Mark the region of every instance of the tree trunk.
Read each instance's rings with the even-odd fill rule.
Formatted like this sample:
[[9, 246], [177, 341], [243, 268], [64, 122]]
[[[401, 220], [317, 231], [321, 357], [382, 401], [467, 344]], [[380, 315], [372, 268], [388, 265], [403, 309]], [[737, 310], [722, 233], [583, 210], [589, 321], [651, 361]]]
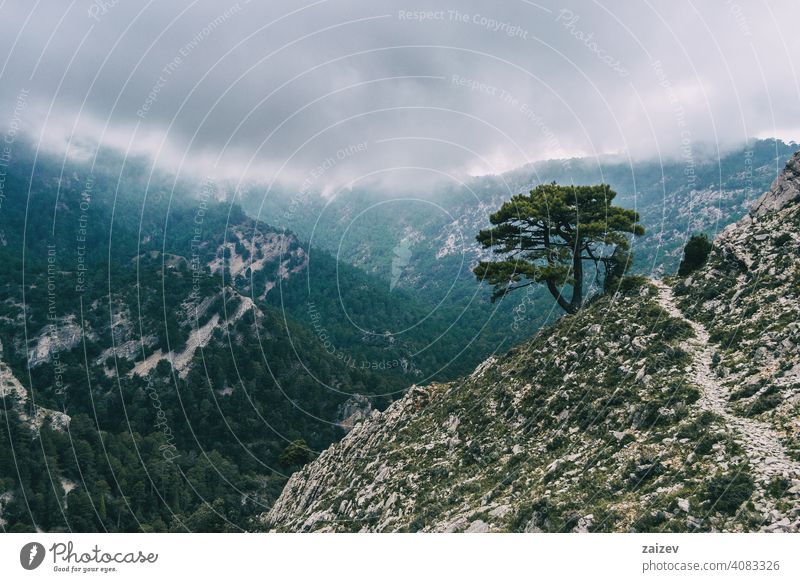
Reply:
[[575, 313], [570, 302], [567, 302], [561, 294], [555, 283], [551, 280], [547, 280], [546, 283], [548, 289], [551, 294], [556, 300], [559, 306], [567, 312], [570, 313]]
[[571, 309], [569, 313], [575, 313], [580, 309], [583, 299], [582, 289], [583, 281], [583, 267], [580, 244], [576, 244], [573, 250], [573, 270], [574, 280], [572, 298], [570, 304]]

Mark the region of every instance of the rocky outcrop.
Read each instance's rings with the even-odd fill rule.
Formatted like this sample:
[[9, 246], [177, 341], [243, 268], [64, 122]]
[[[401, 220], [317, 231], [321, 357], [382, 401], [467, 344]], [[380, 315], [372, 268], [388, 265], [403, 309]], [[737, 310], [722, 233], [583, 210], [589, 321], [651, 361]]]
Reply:
[[776, 179], [769, 190], [756, 201], [750, 211], [750, 216], [757, 218], [762, 217], [771, 212], [783, 209], [792, 203], [800, 201], [800, 152], [797, 152], [787, 164], [785, 169]]
[[69, 426], [70, 418], [67, 414], [37, 406], [31, 402], [27, 390], [16, 377], [6, 363], [0, 360], [0, 400], [8, 397], [20, 420], [32, 430], [37, 431], [47, 422], [55, 430], [64, 430]]
[[359, 394], [354, 394], [338, 407], [337, 413], [338, 423], [343, 429], [347, 431], [351, 430], [356, 424], [368, 418], [374, 409], [370, 400], [366, 396]]
[[[308, 255], [294, 235], [263, 228], [249, 221], [242, 224], [231, 226], [226, 233], [227, 240], [219, 245], [215, 258], [209, 265], [212, 274], [219, 273], [226, 269], [237, 288], [248, 294], [263, 299], [281, 281], [304, 270], [308, 264]], [[254, 288], [249, 288], [252, 283]]]
[[[84, 332], [76, 320], [75, 315], [70, 315], [44, 327], [40, 333], [33, 340], [33, 346], [28, 352], [28, 363], [30, 367], [35, 367], [43, 363], [52, 362], [55, 352], [69, 351], [77, 347], [80, 343]], [[92, 340], [96, 340], [96, 335], [88, 330], [87, 337]]]
[[[197, 350], [207, 346], [212, 337], [215, 330], [236, 323], [247, 313], [253, 313], [255, 317], [261, 317], [263, 314], [250, 297], [242, 296], [230, 289], [226, 289], [226, 293], [238, 302], [237, 308], [229, 313], [226, 318], [219, 313], [215, 313], [202, 325], [194, 325], [190, 332], [183, 349], [177, 352], [173, 351], [165, 353], [160, 348], [142, 360], [137, 362], [133, 369], [129, 372], [129, 376], [137, 375], [142, 377], [148, 374], [163, 360], [169, 361], [181, 378], [186, 378], [190, 370], [190, 365]], [[220, 294], [210, 299], [222, 298], [224, 294]], [[191, 320], [186, 322], [192, 324]]]

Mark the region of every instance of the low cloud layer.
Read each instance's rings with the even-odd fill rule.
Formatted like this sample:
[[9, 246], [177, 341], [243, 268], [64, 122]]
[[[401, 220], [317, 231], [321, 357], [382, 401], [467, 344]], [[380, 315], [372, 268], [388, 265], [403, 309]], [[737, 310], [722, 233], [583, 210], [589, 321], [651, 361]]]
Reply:
[[134, 2], [127, 0], [46, 0], [36, 3], [4, 3], [0, 9], [0, 126], [12, 126], [46, 148], [89, 157], [98, 143], [149, 156], [168, 169], [187, 174], [258, 179], [327, 190], [353, 183], [369, 183], [413, 190], [429, 181], [504, 171], [536, 159], [615, 152], [637, 158], [682, 156], [688, 150], [716, 153], [753, 137], [777, 136], [790, 141], [800, 135], [800, 84], [797, 61], [800, 48], [793, 1], [700, 3], [688, 1], [625, 3], [508, 1], [499, 6], [483, 2], [316, 1], [304, 5], [294, 2]]

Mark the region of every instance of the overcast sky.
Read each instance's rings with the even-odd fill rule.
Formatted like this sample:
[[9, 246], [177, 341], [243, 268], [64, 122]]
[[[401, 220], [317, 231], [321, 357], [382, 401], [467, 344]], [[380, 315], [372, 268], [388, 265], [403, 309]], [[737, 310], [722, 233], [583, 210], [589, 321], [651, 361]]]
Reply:
[[182, 173], [254, 178], [326, 188], [358, 180], [397, 185], [436, 176], [496, 173], [539, 159], [615, 152], [638, 158], [673, 157], [733, 147], [748, 138], [775, 136], [794, 141], [800, 136], [800, 91], [796, 0], [755, 1], [529, 2], [339, 0], [150, 2], [127, 0], [0, 1], [0, 127], [18, 126], [46, 148], [87, 156], [98, 143], [152, 156], [162, 165]]

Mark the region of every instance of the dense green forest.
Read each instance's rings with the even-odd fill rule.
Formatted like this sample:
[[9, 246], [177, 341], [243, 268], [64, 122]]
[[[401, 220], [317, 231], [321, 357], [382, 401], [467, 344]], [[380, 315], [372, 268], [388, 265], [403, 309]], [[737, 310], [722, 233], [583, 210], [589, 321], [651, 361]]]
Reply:
[[[33, 158], [21, 147], [6, 180], [2, 222], [0, 321], [2, 360], [30, 394], [24, 403], [13, 392], [4, 392], [0, 438], [0, 523], [6, 531], [248, 530], [251, 516], [267, 509], [292, 471], [342, 435], [340, 409], [352, 394], [366, 395], [376, 409], [384, 407], [410, 384], [434, 375], [452, 377], [464, 371], [464, 363], [450, 363], [459, 354], [457, 333], [446, 333], [448, 322], [430, 317], [409, 339], [392, 336], [425, 317], [425, 310], [408, 293], [390, 294], [376, 277], [337, 262], [327, 253], [315, 253], [289, 277], [280, 276], [286, 252], [302, 257], [306, 252], [294, 237], [247, 218], [238, 206], [219, 202], [211, 186], [171, 182], [170, 177], [151, 173], [144, 162], [105, 156], [91, 164]], [[286, 246], [252, 248], [264, 256], [263, 268], [233, 274], [232, 262], [249, 251], [233, 232], [289, 242]], [[31, 423], [36, 410], [62, 411], [71, 418], [68, 427]], [[193, 352], [186, 343], [203, 327], [212, 330], [206, 342]], [[139, 374], [133, 368], [152, 359], [152, 365]], [[339, 296], [346, 298], [347, 312], [339, 305]], [[183, 353], [189, 360], [174, 368]]]

